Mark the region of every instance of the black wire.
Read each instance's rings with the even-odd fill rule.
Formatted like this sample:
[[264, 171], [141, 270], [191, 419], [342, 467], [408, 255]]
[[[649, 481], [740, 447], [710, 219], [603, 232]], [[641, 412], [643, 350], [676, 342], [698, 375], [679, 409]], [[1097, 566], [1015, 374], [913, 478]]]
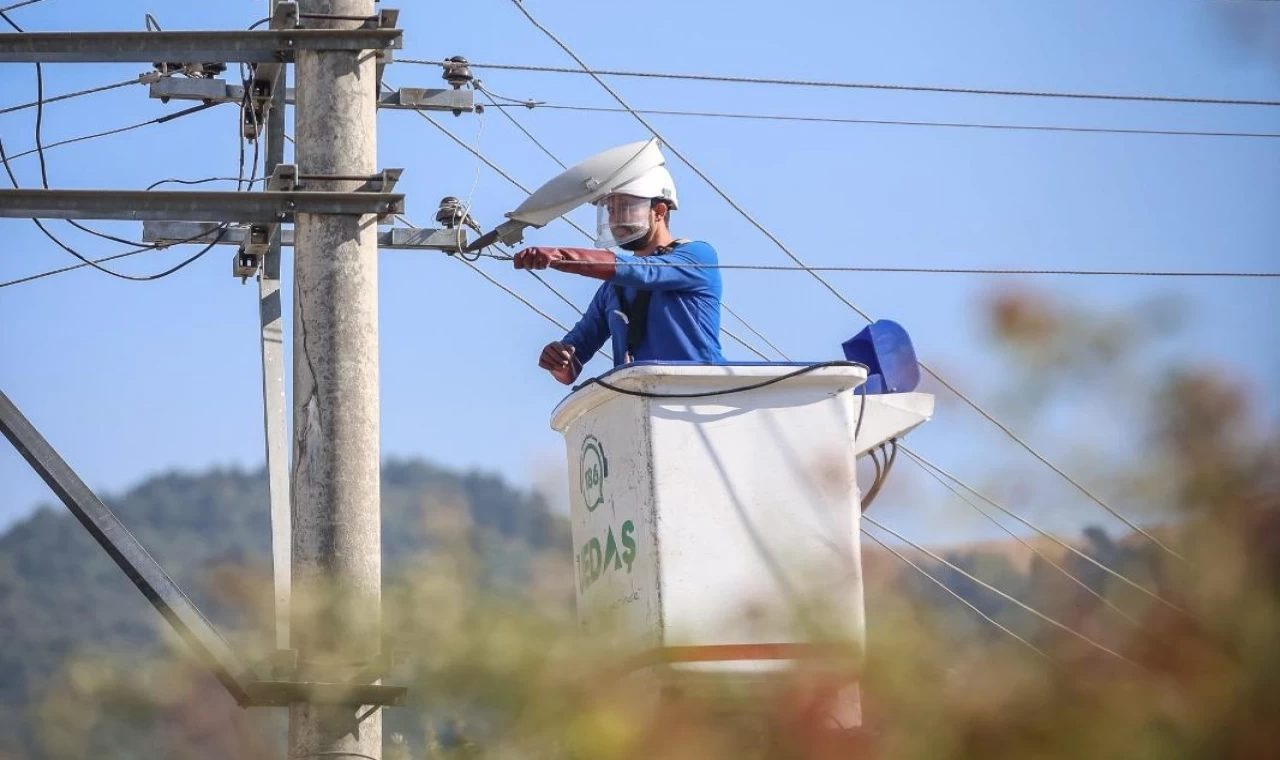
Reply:
[[[42, 233], [58, 246], [88, 266], [115, 277], [131, 281], [150, 281], [173, 274], [197, 260], [212, 250], [225, 234], [230, 223], [223, 223], [218, 229], [218, 234], [211, 243], [191, 257], [162, 272], [151, 275], [141, 276], [126, 275], [101, 266], [69, 246], [47, 229], [39, 219], [33, 217], [32, 221]], [[36, 149], [40, 159], [42, 182], [45, 189], [49, 189], [46, 165], [42, 147], [41, 130], [43, 111], [43, 82], [42, 69], [37, 62], [37, 114], [35, 134], [36, 138]], [[16, 190], [20, 185], [10, 163], [1, 138], [0, 140], [0, 159], [9, 178]], [[73, 220], [67, 220], [74, 226], [85, 231], [106, 239], [125, 244], [133, 244], [132, 242], [101, 233], [78, 224]], [[0, 10], [0, 16], [19, 32], [24, 31]], [[139, 244], [140, 250], [155, 249], [168, 246]]]
[[[43, 146], [42, 133], [45, 101], [44, 96], [44, 84], [42, 64], [36, 61], [35, 65], [36, 79], [36, 113], [34, 134], [35, 146], [39, 161], [42, 187], [49, 190], [48, 168]], [[72, 227], [106, 240], [132, 246], [145, 246], [145, 243], [116, 237], [85, 226], [74, 220], [65, 220]], [[71, 251], [66, 245], [52, 236], [44, 226], [37, 220], [36, 225], [56, 243], [66, 250]], [[1, 11], [0, 14], [8, 24], [20, 33], [25, 31]], [[18, 186], [15, 179], [15, 188]]]
[[26, 6], [41, 2], [44, 0], [24, 0], [21, 2], [16, 3], [0, 9], [0, 13], [11, 11]]
[[866, 398], [867, 394], [866, 387], [866, 381], [865, 378], [863, 382], [855, 391], [856, 394], [861, 396], [859, 412], [855, 427], [853, 440], [856, 445], [862, 427], [866, 406]]
[[[141, 79], [136, 77], [131, 79], [78, 91], [42, 99], [45, 104], [63, 101], [120, 88], [140, 83]], [[35, 107], [42, 102], [38, 100], [18, 105], [11, 106], [0, 109], [0, 115], [11, 113]]]
[[[100, 132], [50, 143], [43, 146], [45, 150], [61, 146], [118, 134], [154, 124], [160, 124], [220, 105], [220, 102], [202, 104], [141, 122]], [[35, 154], [37, 152], [34, 148], [9, 156], [9, 161]]]
[[162, 244], [150, 244], [127, 251], [94, 259], [90, 262], [75, 264], [0, 283], [0, 288], [21, 284], [51, 276], [84, 268], [110, 261], [143, 253], [166, 249], [172, 246], [196, 242], [207, 233], [203, 232], [197, 235], [185, 239], [169, 241]]
[[[933, 127], [990, 130], [1168, 136], [1280, 139], [1280, 133], [1129, 128], [1117, 128], [1036, 124], [1017, 124], [932, 121], [811, 116], [799, 115], [636, 108], [635, 113], [650, 115], [739, 120], [884, 126]], [[544, 102], [531, 100], [491, 105], [502, 111], [512, 108], [552, 110], [594, 113], [631, 113], [625, 108], [585, 106]]]
[[877, 471], [871, 487], [861, 500], [860, 505], [861, 511], [865, 511], [875, 500], [887, 479], [896, 459], [898, 448], [896, 438], [879, 447], [880, 453], [885, 457], [883, 469], [873, 450], [871, 455]]
[[590, 379], [572, 388], [576, 391], [591, 385], [597, 385], [620, 394], [634, 397], [658, 399], [678, 399], [715, 397], [759, 389], [821, 369], [835, 367], [860, 367], [867, 369], [866, 365], [860, 363], [847, 361], [829, 361], [808, 365], [789, 373], [760, 382], [728, 389], [694, 393], [654, 393], [621, 388], [605, 381], [598, 377]]
[[[236, 177], [207, 177], [203, 179], [182, 179], [174, 178], [157, 180], [147, 186], [148, 191], [169, 183], [182, 184], [208, 184], [211, 182], [246, 182], [246, 180]], [[247, 181], [254, 184], [262, 182], [261, 179], [252, 179]]]

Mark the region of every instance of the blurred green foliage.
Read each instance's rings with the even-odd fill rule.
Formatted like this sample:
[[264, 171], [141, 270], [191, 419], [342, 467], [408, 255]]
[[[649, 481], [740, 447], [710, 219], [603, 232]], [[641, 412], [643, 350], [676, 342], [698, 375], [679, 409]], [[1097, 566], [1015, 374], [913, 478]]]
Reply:
[[[483, 475], [450, 473], [418, 462], [390, 462], [384, 469], [385, 626], [389, 645], [406, 656], [387, 681], [411, 687], [411, 706], [385, 711], [386, 759], [431, 758], [1028, 758], [1273, 758], [1273, 729], [1280, 703], [1280, 438], [1258, 422], [1245, 390], [1199, 368], [1135, 361], [1132, 348], [1156, 333], [1133, 326], [1169, 320], [1168, 314], [1088, 318], [1039, 294], [1008, 290], [993, 296], [988, 312], [992, 335], [1032, 382], [1048, 373], [1067, 383], [1075, 372], [1097, 379], [1118, 373], [1144, 382], [1143, 453], [1125, 462], [1124, 481], [1154, 505], [1152, 529], [1187, 558], [1180, 562], [1143, 539], [1090, 528], [1071, 538], [1079, 548], [1183, 608], [1172, 610], [1043, 541], [1039, 546], [1135, 620], [1127, 621], [1042, 561], [1011, 545], [989, 544], [946, 552], [947, 560], [1126, 656], [1135, 666], [1102, 653], [916, 552], [908, 556], [973, 604], [1050, 655], [1048, 663], [884, 551], [864, 542], [869, 655], [859, 676], [864, 726], [855, 732], [833, 731], [824, 712], [831, 689], [851, 673], [798, 669], [762, 695], [727, 684], [709, 693], [656, 693], [644, 680], [616, 678], [607, 642], [578, 635], [572, 604], [573, 572], [567, 524], [535, 496]], [[166, 757], [198, 759], [284, 757], [282, 711], [241, 711], [161, 627], [157, 616], [70, 518], [48, 508], [12, 528], [0, 541], [0, 758]], [[155, 477], [111, 503], [123, 520], [245, 652], [264, 653], [270, 609], [266, 490], [262, 473], [223, 472]], [[1038, 386], [1023, 399], [1028, 415], [1049, 403]]]

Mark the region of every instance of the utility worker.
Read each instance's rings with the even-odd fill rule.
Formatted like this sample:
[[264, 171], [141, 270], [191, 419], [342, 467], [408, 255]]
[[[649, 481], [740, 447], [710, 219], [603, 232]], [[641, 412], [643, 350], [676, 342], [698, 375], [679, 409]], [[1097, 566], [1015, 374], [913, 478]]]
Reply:
[[[597, 202], [597, 249], [534, 247], [521, 250], [514, 259], [516, 269], [554, 269], [604, 280], [582, 318], [563, 339], [549, 343], [540, 354], [539, 365], [566, 386], [576, 381], [583, 367], [610, 337], [615, 366], [635, 361], [682, 361], [724, 363], [719, 339], [722, 286], [716, 252], [709, 243], [673, 238], [669, 228], [671, 214], [678, 206], [674, 183], [666, 167], [660, 165], [618, 188]], [[603, 250], [615, 246], [631, 253], [619, 253]]]

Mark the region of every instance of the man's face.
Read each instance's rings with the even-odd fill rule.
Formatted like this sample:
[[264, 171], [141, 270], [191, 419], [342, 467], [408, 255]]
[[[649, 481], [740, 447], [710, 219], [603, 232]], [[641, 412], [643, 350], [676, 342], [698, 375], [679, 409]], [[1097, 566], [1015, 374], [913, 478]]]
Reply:
[[609, 234], [599, 236], [612, 242], [605, 246], [616, 245], [629, 250], [637, 250], [636, 243], [640, 242], [639, 248], [643, 248], [643, 242], [651, 236], [656, 218], [650, 199], [618, 194], [608, 196], [600, 202], [598, 213], [598, 233], [607, 230]]

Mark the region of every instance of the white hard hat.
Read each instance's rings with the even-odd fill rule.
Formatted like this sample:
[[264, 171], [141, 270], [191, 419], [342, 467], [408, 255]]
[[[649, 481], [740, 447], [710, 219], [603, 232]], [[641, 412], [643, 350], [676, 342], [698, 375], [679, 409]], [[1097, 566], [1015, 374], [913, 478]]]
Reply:
[[627, 195], [650, 199], [658, 199], [667, 203], [671, 209], [678, 209], [678, 204], [675, 186], [672, 176], [663, 164], [649, 169], [635, 179], [613, 189], [610, 194]]

